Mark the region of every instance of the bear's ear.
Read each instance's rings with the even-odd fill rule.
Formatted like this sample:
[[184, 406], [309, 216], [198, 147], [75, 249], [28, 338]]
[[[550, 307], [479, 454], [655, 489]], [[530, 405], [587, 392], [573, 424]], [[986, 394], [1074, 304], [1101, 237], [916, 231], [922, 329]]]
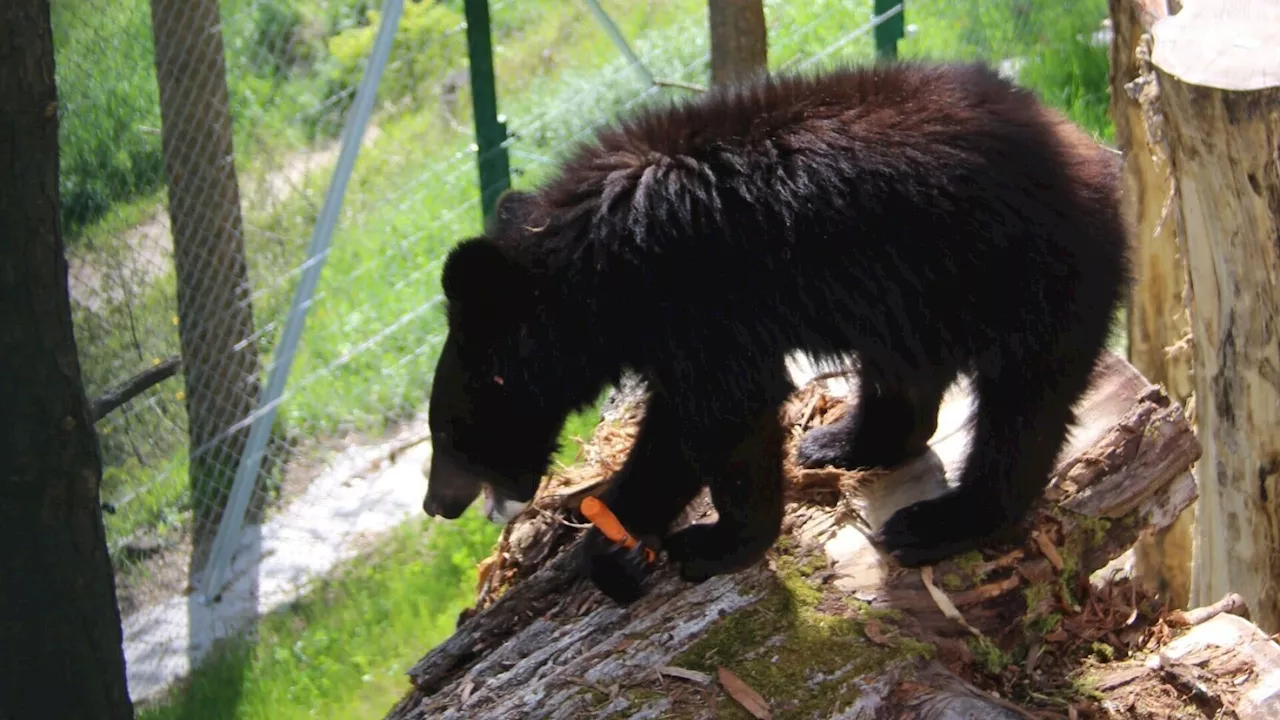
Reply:
[[524, 304], [532, 293], [532, 278], [528, 269], [489, 238], [478, 237], [461, 242], [450, 251], [443, 266], [441, 282], [446, 299], [468, 314], [488, 315], [503, 312], [514, 304]]
[[503, 192], [496, 201], [494, 211], [489, 224], [490, 234], [500, 236], [512, 228], [526, 224], [533, 211], [535, 194], [527, 192], [510, 189]]

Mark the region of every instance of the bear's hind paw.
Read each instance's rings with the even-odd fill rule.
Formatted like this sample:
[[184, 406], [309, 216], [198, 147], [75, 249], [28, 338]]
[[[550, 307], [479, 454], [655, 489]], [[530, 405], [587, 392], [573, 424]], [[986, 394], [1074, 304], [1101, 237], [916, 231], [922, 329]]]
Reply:
[[750, 567], [763, 558], [773, 541], [766, 543], [734, 533], [728, 534], [725, 528], [712, 524], [697, 524], [684, 529], [666, 539], [664, 547], [670, 560], [677, 565], [680, 577], [687, 582], [700, 583], [719, 575], [731, 574]]
[[989, 511], [992, 503], [978, 501], [974, 498], [958, 492], [953, 492], [904, 507], [895, 512], [871, 538], [872, 543], [888, 554], [901, 566], [912, 568], [931, 565], [967, 552], [1014, 539], [1018, 524]]

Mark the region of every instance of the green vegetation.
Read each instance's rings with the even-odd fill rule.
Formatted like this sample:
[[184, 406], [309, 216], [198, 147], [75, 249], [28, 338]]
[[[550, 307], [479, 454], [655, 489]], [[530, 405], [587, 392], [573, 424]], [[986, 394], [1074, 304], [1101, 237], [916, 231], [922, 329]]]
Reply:
[[1029, 3], [1024, 0], [970, 0], [962, 3], [948, 0], [906, 0], [906, 22], [919, 28], [901, 43], [902, 56], [975, 60], [1015, 60], [1019, 82], [1038, 93], [1045, 101], [1065, 111], [1069, 117], [1104, 142], [1113, 142], [1115, 132], [1108, 114], [1108, 47], [1091, 41], [1108, 12], [1105, 0], [1078, 0], [1061, 3]]
[[409, 686], [404, 674], [432, 645], [451, 635], [459, 613], [469, 605], [476, 588], [476, 563], [490, 552], [500, 530], [473, 508], [449, 526], [423, 518], [405, 524], [369, 553], [350, 562], [288, 608], [264, 618], [255, 630], [256, 641], [228, 640], [217, 646], [188, 682], [171, 692], [169, 697], [140, 709], [139, 720], [228, 720], [288, 720], [292, 718], [380, 718]]
[[[443, 329], [437, 269], [447, 247], [480, 227], [460, 0], [407, 3], [372, 125], [350, 183], [338, 228], [279, 416], [280, 429], [292, 444], [357, 433], [374, 436], [422, 411]], [[147, 0], [100, 3], [66, 0], [53, 5], [61, 120], [63, 212], [72, 258], [97, 272], [96, 284], [113, 295], [99, 303], [73, 305], [86, 385], [91, 396], [177, 351], [177, 311], [166, 249], [142, 254], [131, 230], [163, 207], [163, 168]], [[177, 709], [156, 710], [152, 717], [237, 717], [346, 716], [376, 714], [404, 688], [396, 674], [448, 631], [454, 615], [470, 592], [464, 571], [487, 550], [495, 532], [465, 524], [434, 527], [426, 537], [430, 554], [413, 544], [423, 524], [414, 522], [363, 568], [353, 569], [295, 607], [263, 622], [256, 645], [237, 645], [199, 672]], [[222, 0], [223, 24], [260, 352], [269, 365], [328, 180], [331, 158], [281, 197], [267, 198], [262, 183], [331, 147], [371, 46], [379, 3], [372, 0]], [[686, 89], [645, 87], [583, 6], [541, 0], [492, 0], [499, 104], [515, 137], [510, 148], [515, 185], [528, 188], [541, 180], [572, 143], [620, 111], [689, 93]], [[1020, 79], [1103, 140], [1112, 137], [1106, 110], [1106, 51], [1086, 42], [1107, 11], [1101, 0], [1034, 7], [1018, 0], [919, 1], [907, 4], [906, 21], [918, 29], [902, 43], [902, 55], [1022, 60]], [[140, 531], [177, 534], [189, 519], [183, 381], [175, 377], [98, 424], [107, 468], [103, 486], [108, 536], [114, 547]], [[871, 33], [858, 34], [871, 8], [838, 0], [769, 0], [770, 66], [780, 72], [872, 57]], [[605, 7], [657, 78], [704, 84], [707, 67], [706, 0], [604, 1]], [[596, 415], [592, 409], [571, 421], [563, 437], [588, 437]], [[578, 446], [567, 441], [557, 461], [571, 464]], [[147, 263], [159, 268], [142, 279], [127, 271]]]
[[[163, 185], [160, 121], [148, 0], [122, 0], [110, 3], [64, 0], [52, 5], [60, 105], [61, 185], [64, 230], [74, 243], [88, 225], [103, 218], [115, 204], [153, 196]], [[332, 132], [338, 109], [324, 102], [349, 88], [335, 62], [321, 62], [322, 38], [336, 35], [364, 20], [362, 11], [368, 0], [221, 0], [229, 93], [235, 125], [238, 162], [248, 162], [264, 150], [309, 142], [320, 132]]]
[[[767, 582], [761, 599], [749, 607], [721, 619], [670, 664], [714, 675], [720, 666], [729, 669], [770, 702], [775, 712], [795, 717], [809, 717], [849, 707], [857, 698], [860, 690], [848, 680], [894, 664], [932, 656], [934, 647], [902, 636], [887, 647], [869, 639], [863, 623], [872, 618], [888, 624], [888, 615], [856, 612], [834, 614], [819, 608], [824, 595], [810, 576], [823, 565], [824, 557], [820, 551], [808, 559], [774, 553], [777, 571]], [[723, 718], [751, 717], [741, 708], [722, 696], [719, 706]]]
[[1013, 656], [1001, 649], [991, 639], [985, 636], [970, 637], [965, 640], [967, 646], [974, 657], [975, 665], [981, 667], [988, 675], [995, 676], [999, 675], [1014, 662]]
[[[73, 239], [78, 228], [105, 215], [112, 205], [160, 188], [163, 176], [158, 101], [153, 60], [153, 47], [146, 1], [135, 0], [102, 6], [82, 0], [70, 0], [52, 4], [60, 119], [60, 189], [64, 230]], [[114, 82], [102, 82], [108, 76]]]

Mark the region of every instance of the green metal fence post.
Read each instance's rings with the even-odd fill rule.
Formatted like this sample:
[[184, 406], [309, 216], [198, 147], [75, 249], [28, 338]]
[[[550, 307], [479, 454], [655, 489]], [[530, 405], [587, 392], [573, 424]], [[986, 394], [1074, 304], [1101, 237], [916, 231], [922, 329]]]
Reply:
[[497, 112], [496, 85], [494, 74], [488, 2], [484, 0], [465, 0], [465, 11], [472, 97], [476, 138], [482, 213], [486, 221], [491, 216], [497, 199], [510, 185], [510, 171], [508, 153], [503, 144], [508, 136], [505, 124], [500, 120]]
[[897, 43], [904, 37], [905, 31], [904, 17], [906, 0], [874, 0], [873, 14], [878, 18], [890, 12], [894, 12], [893, 16], [883, 19], [874, 29], [874, 38], [876, 50], [876, 54], [879, 59], [893, 59], [897, 57]]

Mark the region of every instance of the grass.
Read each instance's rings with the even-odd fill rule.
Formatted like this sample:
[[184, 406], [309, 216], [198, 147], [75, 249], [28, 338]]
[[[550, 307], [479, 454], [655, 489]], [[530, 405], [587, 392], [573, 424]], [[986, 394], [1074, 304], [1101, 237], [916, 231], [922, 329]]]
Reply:
[[1114, 129], [1108, 115], [1108, 49], [1090, 42], [1091, 35], [1100, 29], [1100, 21], [1108, 15], [1105, 0], [1076, 0], [1071, 2], [1034, 4], [1021, 0], [978, 0], [974, 2], [953, 2], [949, 0], [907, 0], [905, 22], [916, 30], [900, 43], [900, 53], [903, 57], [1000, 60], [1019, 60], [1018, 82], [1035, 91], [1044, 101], [1066, 112], [1070, 118], [1105, 143], [1114, 141]]
[[452, 634], [457, 617], [475, 594], [476, 563], [490, 552], [500, 530], [473, 508], [448, 526], [421, 518], [396, 529], [370, 553], [350, 562], [292, 606], [264, 618], [255, 630], [256, 640], [232, 639], [219, 645], [186, 684], [161, 701], [139, 709], [139, 720], [228, 720], [287, 720], [291, 718], [380, 718], [409, 686], [404, 674], [428, 648]]
[[[443, 329], [438, 282], [438, 265], [447, 247], [480, 227], [468, 94], [464, 85], [451, 107], [438, 91], [445, 78], [466, 68], [455, 26], [462, 0], [405, 4], [405, 20], [375, 118], [377, 137], [360, 155], [279, 416], [285, 434], [301, 441], [356, 432], [376, 434], [418, 412], [425, 402]], [[428, 551], [419, 546], [425, 525], [410, 522], [370, 561], [325, 585], [298, 606], [262, 622], [256, 644], [235, 645], [198, 673], [175, 706], [149, 711], [148, 717], [360, 717], [377, 714], [405, 687], [397, 673], [445, 634], [468, 592], [466, 570], [486, 552], [496, 531], [467, 521], [426, 532]], [[117, 239], [163, 202], [157, 127], [146, 0], [91, 6], [89, 0], [70, 0], [54, 5], [62, 111], [64, 197], [72, 251], [111, 273], [132, 261]], [[366, 11], [378, 4], [356, 0], [221, 0], [236, 125], [237, 167], [243, 179], [260, 178], [285, 158], [332, 137], [372, 31]], [[619, 110], [688, 92], [646, 89], [583, 7], [542, 0], [493, 0], [495, 55], [500, 107], [515, 138], [509, 151], [517, 187], [536, 185], [573, 142]], [[1106, 112], [1106, 52], [1077, 39], [1092, 32], [1107, 10], [1100, 0], [1037, 7], [1015, 0], [921, 1], [909, 3], [905, 20], [917, 30], [901, 43], [901, 55], [1024, 60], [1020, 80], [1104, 140], [1112, 136]], [[182, 378], [174, 378], [98, 424], [107, 466], [102, 495], [116, 510], [105, 518], [114, 545], [139, 532], [179, 533], [189, 519]], [[92, 311], [76, 304], [75, 321], [86, 382], [91, 396], [177, 349], [173, 274], [161, 273], [153, 283], [121, 283], [126, 299]], [[280, 205], [247, 205], [245, 233], [263, 363], [270, 363], [328, 177], [319, 171]], [[706, 83], [708, 47], [704, 0], [607, 1], [603, 4], [658, 78]], [[767, 1], [771, 69], [794, 70], [823, 48], [838, 46], [823, 62], [871, 57], [871, 35], [853, 36], [871, 10], [842, 0]], [[592, 410], [571, 420], [563, 437], [588, 436], [596, 416]], [[568, 441], [556, 461], [571, 464], [577, 447]], [[104, 66], [117, 82], [101, 83]], [[423, 54], [426, 46], [455, 50]]]
[[[116, 205], [143, 198], [163, 188], [163, 162], [160, 114], [148, 0], [62, 0], [52, 5], [57, 80], [60, 105], [60, 187], [64, 231], [72, 244]], [[234, 123], [237, 162], [245, 165], [281, 147], [297, 147], [334, 133], [343, 104], [327, 101], [350, 95], [357, 57], [326, 54], [326, 42], [364, 24], [368, 0], [220, 0], [229, 94]]]
[[1114, 127], [1109, 114], [1110, 97], [1108, 91], [1109, 61], [1105, 47], [1098, 47], [1075, 41], [1048, 45], [1021, 68], [1021, 82], [1038, 90], [1049, 103], [1064, 110], [1073, 120], [1092, 133], [1100, 141], [1110, 144], [1115, 142]]

